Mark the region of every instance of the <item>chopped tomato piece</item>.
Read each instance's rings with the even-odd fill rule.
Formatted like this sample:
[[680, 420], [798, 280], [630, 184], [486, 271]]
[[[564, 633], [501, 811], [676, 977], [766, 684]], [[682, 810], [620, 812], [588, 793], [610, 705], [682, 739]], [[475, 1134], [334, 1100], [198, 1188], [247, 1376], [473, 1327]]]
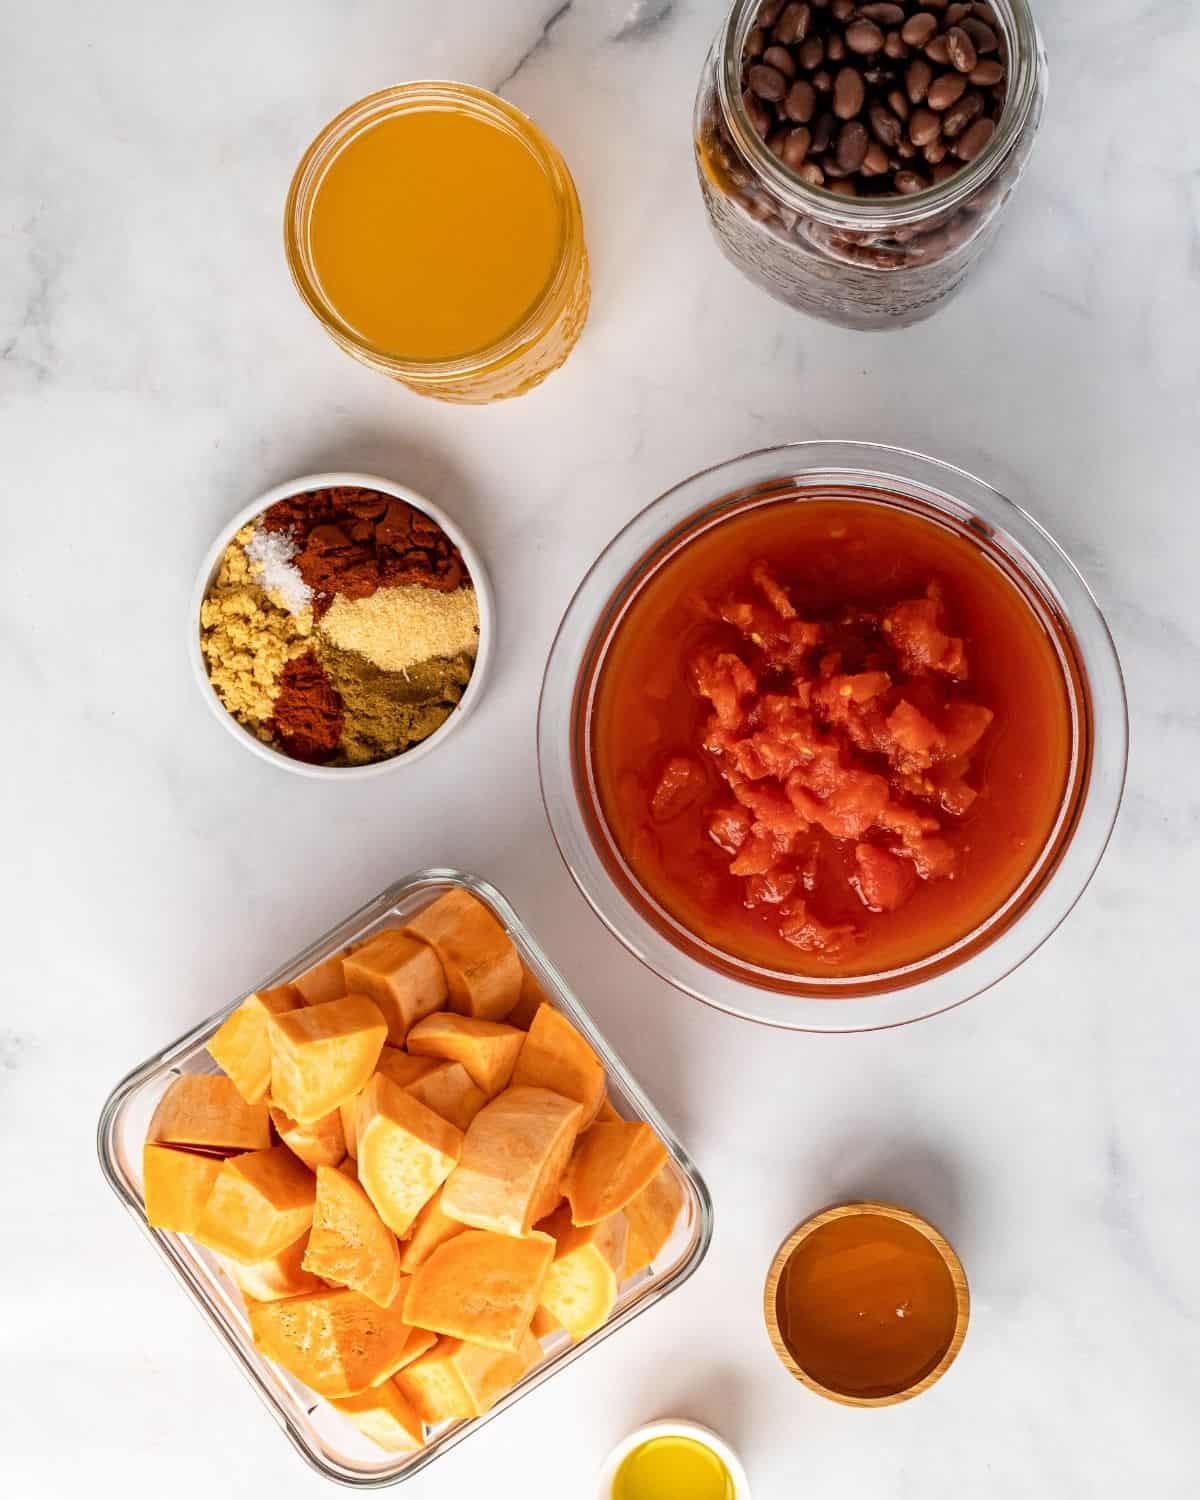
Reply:
[[904, 753], [903, 758], [907, 763], [922, 767], [930, 765], [934, 753], [943, 743], [942, 731], [931, 720], [907, 700], [902, 699], [886, 720], [886, 725], [895, 743]]
[[808, 830], [809, 820], [796, 810], [789, 798], [776, 787], [740, 784], [733, 787], [734, 793], [738, 800], [754, 814], [757, 821], [784, 839]]
[[956, 702], [948, 704], [943, 717], [943, 753], [948, 756], [965, 756], [975, 748], [989, 727], [994, 717], [993, 711], [983, 706], [967, 702]]
[[773, 870], [778, 863], [781, 852], [779, 844], [770, 830], [760, 823], [755, 823], [748, 838], [730, 864], [730, 873], [740, 876], [762, 876]]
[[651, 799], [651, 812], [656, 821], [663, 822], [677, 816], [699, 799], [708, 785], [702, 767], [688, 757], [676, 756], [668, 760], [661, 771], [658, 783]]
[[939, 599], [927, 597], [923, 599], [906, 600], [894, 606], [883, 620], [883, 628], [899, 656], [901, 666], [906, 673], [917, 675], [926, 672], [939, 672], [955, 679], [964, 679], [968, 673], [963, 639], [948, 635], [943, 628], [943, 608]]
[[718, 652], [702, 656], [693, 663], [693, 675], [698, 691], [712, 702], [720, 723], [726, 728], [737, 729], [743, 724], [742, 701], [757, 690], [757, 679], [753, 671], [733, 652]]
[[799, 881], [798, 875], [792, 872], [777, 869], [767, 873], [749, 877], [746, 883], [744, 900], [747, 907], [752, 908], [762, 905], [779, 905], [788, 900], [794, 892]]
[[804, 951], [824, 956], [832, 960], [838, 958], [856, 938], [855, 928], [847, 924], [831, 925], [823, 923], [813, 916], [802, 899], [785, 908], [779, 930], [782, 937], [794, 946]]
[[741, 805], [733, 805], [719, 809], [711, 818], [708, 827], [709, 836], [724, 852], [733, 855], [742, 847], [750, 833], [753, 818], [749, 810]]
[[945, 839], [934, 835], [926, 835], [904, 843], [902, 849], [912, 860], [917, 874], [922, 880], [929, 881], [941, 879], [953, 874], [958, 860], [953, 846]]
[[751, 566], [751, 578], [764, 594], [768, 603], [783, 620], [796, 619], [797, 613], [786, 592], [776, 579], [767, 564], [760, 560]]
[[883, 777], [867, 771], [845, 771], [837, 786], [825, 800], [815, 820], [834, 837], [852, 839], [861, 838], [876, 822], [880, 813], [890, 800], [888, 782]]
[[881, 912], [896, 910], [910, 897], [917, 884], [917, 874], [912, 864], [875, 845], [860, 843], [854, 848], [857, 873], [853, 882], [863, 904], [872, 910]]

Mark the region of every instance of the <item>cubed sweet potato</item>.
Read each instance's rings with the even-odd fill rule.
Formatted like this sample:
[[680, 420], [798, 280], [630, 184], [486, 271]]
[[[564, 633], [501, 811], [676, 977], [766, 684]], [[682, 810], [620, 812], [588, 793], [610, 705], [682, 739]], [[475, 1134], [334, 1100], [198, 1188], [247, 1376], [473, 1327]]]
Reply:
[[471, 1228], [436, 1248], [413, 1275], [405, 1300], [405, 1317], [415, 1325], [491, 1348], [518, 1352], [527, 1333], [555, 1247], [552, 1237], [534, 1232], [522, 1239]]
[[616, 1303], [627, 1249], [628, 1223], [623, 1213], [618, 1213], [599, 1223], [583, 1227], [573, 1226], [566, 1204], [540, 1226], [556, 1240], [555, 1258], [545, 1276], [540, 1295], [540, 1305], [578, 1342], [607, 1322]]
[[366, 994], [378, 1005], [388, 1024], [388, 1039], [394, 1046], [402, 1046], [411, 1026], [417, 1021], [442, 1007], [448, 996], [445, 974], [438, 956], [430, 946], [396, 929], [389, 929], [376, 934], [344, 960], [343, 971], [348, 992]]
[[416, 1452], [423, 1446], [422, 1420], [410, 1401], [394, 1382], [390, 1380], [357, 1395], [333, 1400], [331, 1404], [379, 1447], [390, 1452]]
[[540, 1006], [549, 1002], [541, 984], [528, 968], [523, 965], [520, 991], [518, 1000], [512, 1011], [505, 1018], [506, 1022], [524, 1031], [528, 1030]]
[[559, 1201], [561, 1179], [573, 1148], [582, 1111], [580, 1104], [546, 1089], [525, 1086], [508, 1089], [478, 1113], [465, 1134], [460, 1161], [451, 1174], [442, 1197], [443, 1212], [467, 1225], [511, 1235], [523, 1235]]
[[230, 1259], [225, 1260], [226, 1268], [245, 1297], [258, 1301], [274, 1301], [324, 1289], [321, 1280], [303, 1267], [303, 1259], [309, 1236], [305, 1233], [277, 1254], [261, 1262], [245, 1265]]
[[340, 1110], [336, 1109], [310, 1124], [301, 1124], [276, 1105], [271, 1105], [269, 1112], [271, 1121], [284, 1144], [314, 1172], [320, 1165], [335, 1166], [346, 1156], [346, 1145]]
[[629, 1223], [628, 1245], [622, 1278], [628, 1278], [653, 1262], [671, 1235], [683, 1206], [684, 1194], [675, 1171], [668, 1162], [626, 1206], [624, 1211]]
[[355, 1289], [383, 1308], [393, 1304], [403, 1285], [399, 1247], [394, 1234], [382, 1221], [362, 1186], [332, 1166], [319, 1166], [316, 1172], [317, 1187], [312, 1226], [303, 1263], [305, 1269], [325, 1279]]
[[445, 893], [409, 922], [404, 931], [434, 948], [445, 972], [451, 1008], [462, 1014], [500, 1022], [512, 1011], [520, 998], [522, 967], [515, 947], [499, 922], [481, 901], [460, 888]]
[[439, 1189], [418, 1213], [407, 1238], [400, 1246], [401, 1270], [410, 1274], [416, 1270], [438, 1246], [464, 1231], [465, 1227], [461, 1222], [450, 1218], [442, 1211], [441, 1200], [443, 1189]]
[[311, 1226], [315, 1196], [315, 1177], [286, 1147], [281, 1145], [224, 1160], [194, 1230], [195, 1238], [216, 1252], [248, 1265], [270, 1259], [303, 1235]]
[[606, 1094], [600, 1105], [596, 1118], [597, 1122], [604, 1122], [608, 1123], [621, 1121], [623, 1118], [613, 1104], [610, 1097]]
[[247, 1309], [255, 1346], [321, 1395], [334, 1399], [355, 1395], [390, 1377], [403, 1365], [405, 1350], [414, 1330], [402, 1319], [400, 1302], [383, 1309], [357, 1291], [335, 1288], [272, 1302], [250, 1302]]
[[477, 1415], [484, 1415], [532, 1369], [542, 1361], [542, 1351], [535, 1337], [527, 1330], [515, 1352], [493, 1350], [464, 1341], [458, 1341], [458, 1346], [451, 1356]]
[[415, 1025], [409, 1034], [408, 1049], [411, 1055], [441, 1058], [456, 1061], [464, 1067], [474, 1083], [490, 1098], [507, 1086], [525, 1037], [522, 1032], [508, 1025], [451, 1013], [440, 1013], [428, 1017]]
[[356, 1122], [359, 1180], [386, 1225], [397, 1235], [406, 1235], [417, 1214], [447, 1178], [460, 1156], [464, 1136], [459, 1130], [381, 1074], [377, 1072], [359, 1098]]
[[435, 1426], [444, 1422], [470, 1419], [476, 1414], [473, 1402], [454, 1359], [463, 1341], [449, 1338], [438, 1338], [435, 1345], [396, 1374], [395, 1384], [408, 1399], [425, 1423]]
[[[440, 1060], [428, 1057], [412, 1057], [400, 1048], [385, 1044], [376, 1063], [376, 1071], [383, 1074], [404, 1089], [426, 1074], [441, 1066]], [[340, 1107], [344, 1137], [348, 1154], [355, 1156], [357, 1152], [356, 1121], [357, 1109], [357, 1097], [353, 1097]]]
[[377, 1006], [367, 996], [354, 995], [274, 1016], [269, 1021], [272, 1055], [271, 1100], [300, 1124], [310, 1124], [338, 1108], [340, 1104], [363, 1088], [373, 1073], [387, 1034], [387, 1026]]
[[319, 963], [293, 982], [306, 1005], [325, 1004], [347, 995], [343, 969], [344, 953], [339, 951]]
[[193, 1153], [183, 1149], [147, 1142], [143, 1149], [143, 1195], [147, 1220], [155, 1228], [189, 1234], [194, 1232], [222, 1165], [222, 1158], [212, 1155]]
[[266, 1096], [270, 1084], [271, 1058], [268, 1022], [270, 1016], [299, 1008], [304, 1002], [293, 984], [286, 984], [253, 993], [234, 1010], [207, 1044], [207, 1050], [217, 1064], [232, 1080], [244, 1099], [250, 1103], [257, 1103]]
[[183, 1074], [173, 1080], [161, 1098], [151, 1119], [147, 1135], [148, 1141], [227, 1153], [261, 1149], [270, 1145], [270, 1127], [266, 1102], [248, 1103], [230, 1078], [219, 1075]]
[[643, 1123], [622, 1121], [596, 1123], [581, 1134], [563, 1179], [563, 1188], [570, 1204], [573, 1222], [580, 1226], [598, 1223], [625, 1208], [660, 1170], [667, 1160], [666, 1148], [651, 1127]]
[[595, 1118], [605, 1097], [606, 1080], [603, 1065], [589, 1044], [570, 1022], [550, 1005], [542, 1005], [537, 1011], [521, 1046], [511, 1078], [513, 1085], [531, 1085], [548, 1089], [579, 1102], [583, 1111], [580, 1129], [585, 1129]]
[[488, 1101], [488, 1096], [474, 1083], [464, 1067], [459, 1062], [437, 1061], [429, 1071], [407, 1086], [407, 1091], [415, 1098], [465, 1132], [474, 1118]]

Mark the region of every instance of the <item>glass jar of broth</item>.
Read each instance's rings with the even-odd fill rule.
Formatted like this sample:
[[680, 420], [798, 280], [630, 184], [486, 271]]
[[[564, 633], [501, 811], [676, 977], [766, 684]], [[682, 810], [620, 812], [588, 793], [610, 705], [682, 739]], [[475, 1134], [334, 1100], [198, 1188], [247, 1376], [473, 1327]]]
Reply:
[[574, 183], [560, 154], [534, 123], [509, 103], [481, 89], [451, 82], [419, 82], [391, 88], [364, 98], [329, 123], [307, 150], [293, 178], [285, 212], [285, 244], [289, 267], [301, 296], [333, 340], [354, 357], [419, 392], [448, 401], [478, 403], [523, 394], [560, 366], [580, 336], [588, 312], [590, 287], [581, 211]]

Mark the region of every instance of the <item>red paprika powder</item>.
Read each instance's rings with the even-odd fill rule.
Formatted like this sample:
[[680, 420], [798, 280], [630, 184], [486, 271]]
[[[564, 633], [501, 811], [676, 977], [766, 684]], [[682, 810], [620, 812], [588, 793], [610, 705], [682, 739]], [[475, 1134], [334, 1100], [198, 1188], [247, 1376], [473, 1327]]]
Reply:
[[339, 747], [344, 721], [342, 700], [315, 654], [309, 652], [288, 662], [283, 669], [269, 727], [287, 754], [296, 759], [310, 763], [321, 763], [330, 759]]

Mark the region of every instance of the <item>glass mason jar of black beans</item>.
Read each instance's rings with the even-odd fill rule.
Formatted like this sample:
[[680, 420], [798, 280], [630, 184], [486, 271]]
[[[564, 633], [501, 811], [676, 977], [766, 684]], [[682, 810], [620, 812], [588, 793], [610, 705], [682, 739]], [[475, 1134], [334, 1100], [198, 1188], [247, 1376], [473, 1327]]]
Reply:
[[880, 329], [905, 326], [929, 315], [954, 293], [995, 235], [1005, 205], [1027, 162], [1043, 111], [1046, 83], [1045, 51], [1026, 0], [956, 3], [946, 0], [860, 3], [856, 0], [736, 0], [706, 62], [696, 103], [695, 146], [702, 192], [719, 243], [726, 257], [754, 282], [793, 307], [849, 328]]

